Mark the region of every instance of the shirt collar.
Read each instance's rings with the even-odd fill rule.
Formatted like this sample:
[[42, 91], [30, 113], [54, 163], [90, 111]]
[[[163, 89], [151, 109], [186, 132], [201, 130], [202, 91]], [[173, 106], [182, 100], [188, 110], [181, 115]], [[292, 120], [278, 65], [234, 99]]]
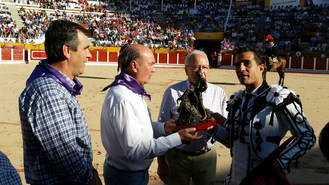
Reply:
[[245, 94], [252, 94], [253, 96], [257, 96], [261, 94], [263, 94], [263, 92], [269, 88], [269, 86], [266, 81], [263, 81], [261, 85], [260, 85], [256, 88], [250, 92], [245, 91]]
[[119, 85], [122, 85], [126, 87], [135, 93], [139, 94], [146, 97], [150, 100], [151, 100], [151, 95], [148, 94], [145, 90], [143, 86], [139, 84], [135, 78], [128, 74], [124, 72], [121, 72], [120, 74], [116, 76], [114, 81], [109, 85], [105, 87], [102, 91], [106, 91], [108, 88]]
[[59, 71], [55, 68], [50, 65], [44, 60], [43, 60], [39, 62], [39, 63], [35, 68], [32, 73], [28, 79], [26, 83], [26, 85], [29, 85], [34, 80], [40, 77], [48, 77], [54, 80], [58, 83], [66, 88], [72, 95], [76, 96], [81, 94], [83, 86], [79, 80], [75, 77], [72, 80], [66, 76], [66, 75]]

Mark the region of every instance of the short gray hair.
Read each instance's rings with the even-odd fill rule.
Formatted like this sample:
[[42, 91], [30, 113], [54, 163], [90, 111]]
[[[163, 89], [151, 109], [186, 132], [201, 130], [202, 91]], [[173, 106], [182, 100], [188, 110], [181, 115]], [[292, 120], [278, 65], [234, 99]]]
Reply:
[[190, 62], [191, 62], [191, 58], [195, 55], [199, 54], [204, 55], [208, 63], [209, 63], [209, 61], [207, 55], [204, 51], [198, 50], [194, 50], [189, 53], [188, 54], [185, 58], [185, 66], [189, 66]]

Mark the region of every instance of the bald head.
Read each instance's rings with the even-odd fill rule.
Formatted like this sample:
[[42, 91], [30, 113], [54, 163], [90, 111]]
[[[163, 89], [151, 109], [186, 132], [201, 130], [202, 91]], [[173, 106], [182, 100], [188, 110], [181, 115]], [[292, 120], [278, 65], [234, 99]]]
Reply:
[[122, 70], [120, 71], [129, 72], [127, 71], [131, 61], [135, 60], [140, 57], [144, 54], [144, 55], [149, 52], [153, 52], [150, 49], [142, 45], [138, 44], [131, 44], [133, 45], [129, 45], [121, 51], [118, 60], [118, 69]]
[[154, 66], [155, 62], [154, 56], [152, 51], [148, 48], [142, 45], [138, 44], [134, 44], [130, 45], [122, 51], [119, 56], [119, 66], [121, 70], [122, 71], [130, 75], [136, 79], [141, 85], [143, 85], [149, 81], [151, 77], [151, 75], [155, 70]]

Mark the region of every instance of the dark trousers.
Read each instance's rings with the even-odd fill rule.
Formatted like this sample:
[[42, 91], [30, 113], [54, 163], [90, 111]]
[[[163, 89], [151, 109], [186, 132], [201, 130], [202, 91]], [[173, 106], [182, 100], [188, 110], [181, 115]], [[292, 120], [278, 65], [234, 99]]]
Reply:
[[147, 185], [149, 180], [149, 178], [148, 169], [144, 170], [136, 171], [126, 171], [117, 169], [113, 167], [112, 167], [105, 162], [104, 165], [104, 175], [105, 185]]

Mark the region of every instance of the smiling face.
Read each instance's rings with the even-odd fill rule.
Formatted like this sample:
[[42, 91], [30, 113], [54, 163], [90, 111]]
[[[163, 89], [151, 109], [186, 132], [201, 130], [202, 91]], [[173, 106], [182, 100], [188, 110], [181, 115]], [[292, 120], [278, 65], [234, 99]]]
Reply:
[[78, 44], [76, 50], [70, 47], [69, 48], [68, 63], [71, 73], [71, 75], [72, 77], [77, 76], [83, 73], [85, 69], [85, 62], [87, 62], [87, 59], [91, 57], [91, 54], [89, 48], [91, 44], [91, 43], [87, 36], [86, 35], [79, 31], [78, 32], [77, 36], [78, 40]]
[[236, 56], [235, 63], [235, 68], [237, 76], [241, 84], [245, 85], [247, 91], [251, 91], [261, 85], [263, 81], [263, 77], [262, 76], [265, 69], [265, 68], [264, 64], [258, 64], [256, 61], [255, 57], [255, 53], [252, 51], [248, 51], [240, 53]]

